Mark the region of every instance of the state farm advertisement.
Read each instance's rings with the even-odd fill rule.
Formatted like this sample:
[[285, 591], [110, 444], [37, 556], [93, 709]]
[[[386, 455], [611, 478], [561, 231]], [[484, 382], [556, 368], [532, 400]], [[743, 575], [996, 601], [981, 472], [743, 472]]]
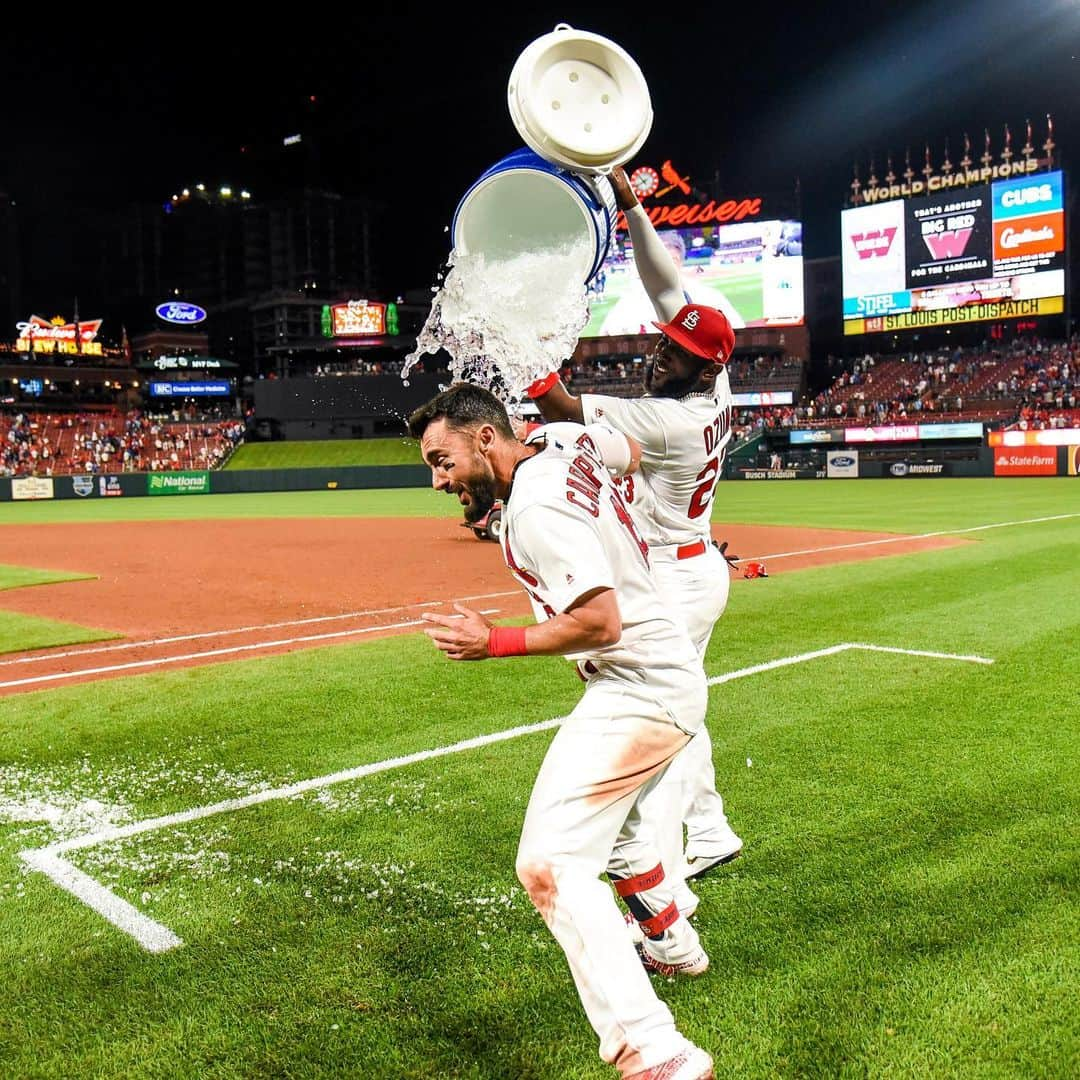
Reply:
[[1002, 447], [995, 450], [994, 457], [994, 476], [1016, 476], [1057, 475], [1057, 449], [1053, 447]]

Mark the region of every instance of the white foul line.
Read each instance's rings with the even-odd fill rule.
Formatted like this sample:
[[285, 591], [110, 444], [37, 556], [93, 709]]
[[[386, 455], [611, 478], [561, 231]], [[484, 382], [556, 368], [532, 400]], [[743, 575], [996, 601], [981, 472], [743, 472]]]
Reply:
[[[155, 667], [192, 660], [290, 645], [379, 632], [389, 630], [425, 625], [424, 620], [411, 620], [403, 622], [351, 629], [312, 635], [307, 635], [273, 641], [266, 641], [197, 652], [123, 663], [94, 668], [81, 668], [76, 670], [0, 682], [0, 689], [56, 681], [146, 667]], [[498, 613], [499, 609], [485, 609], [479, 613], [485, 615]], [[459, 614], [449, 618], [462, 618]]]
[[25, 863], [45, 874], [57, 884], [82, 901], [119, 929], [126, 933], [150, 953], [162, 953], [182, 945], [183, 941], [168, 928], [150, 918], [72, 864], [46, 849], [20, 853]]
[[222, 637], [264, 630], [365, 617], [416, 608], [449, 605], [459, 601], [521, 595], [519, 590], [421, 602], [391, 607], [259, 624], [220, 630], [125, 642], [111, 645], [40, 654], [32, 656], [0, 660], [0, 666], [28, 663], [123, 650], [137, 649], [200, 639]]
[[920, 534], [905, 534], [874, 540], [832, 545], [815, 548], [765, 555], [759, 555], [737, 560], [739, 563], [751, 560], [773, 560], [832, 551], [903, 542], [983, 531], [1000, 528], [1062, 520], [1080, 517], [1080, 512], [1037, 518], [989, 524], [966, 528], [942, 530]]
[[[37, 849], [23, 850], [19, 855], [25, 864], [47, 875], [54, 883], [79, 899], [150, 952], [162, 952], [183, 945], [183, 940], [62, 858], [61, 854], [94, 846], [297, 795], [432, 759], [466, 751], [555, 728], [563, 719], [558, 718], [474, 737], [446, 746], [425, 750], [196, 808], [76, 837]], [[711, 686], [771, 670], [854, 649], [895, 653], [992, 665], [993, 659], [857, 643], [845, 643], [763, 663], [708, 678]]]
[[974, 655], [963, 655], [921, 650], [913, 650], [862, 643], [853, 643], [847, 647], [853, 649], [889, 653], [894, 653], [938, 659], [946, 659], [988, 665], [992, 665], [995, 660]]

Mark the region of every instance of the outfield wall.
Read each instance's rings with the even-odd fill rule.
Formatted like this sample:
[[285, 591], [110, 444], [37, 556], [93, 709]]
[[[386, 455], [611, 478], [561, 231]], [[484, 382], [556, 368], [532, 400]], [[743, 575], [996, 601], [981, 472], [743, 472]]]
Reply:
[[[60, 499], [91, 499], [140, 496], [167, 497], [207, 494], [332, 490], [355, 490], [429, 487], [431, 472], [425, 464], [409, 465], [172, 472], [21, 478], [0, 478], [0, 502]], [[813, 458], [795, 467], [765, 468], [734, 459], [725, 463], [724, 480], [845, 479], [917, 479], [939, 477], [978, 477], [1040, 475], [1080, 476], [1080, 448], [1068, 446], [1029, 449], [982, 446], [972, 457], [954, 458], [945, 450], [913, 448], [899, 460], [869, 460], [858, 451], [815, 451]]]
[[1066, 446], [1036, 447], [998, 447], [980, 446], [966, 448], [917, 444], [902, 450], [891, 450], [856, 448], [799, 450], [799, 461], [775, 469], [733, 458], [725, 463], [724, 479], [740, 480], [843, 479], [901, 479], [951, 477], [1080, 476], [1080, 447]]
[[382, 489], [428, 487], [432, 479], [428, 466], [418, 465], [333, 467], [298, 469], [266, 469], [206, 472], [134, 473], [94, 476], [62, 476], [50, 478], [0, 478], [0, 502], [42, 499], [80, 499], [149, 496], [182, 496], [204, 494], [279, 492], [288, 491]]

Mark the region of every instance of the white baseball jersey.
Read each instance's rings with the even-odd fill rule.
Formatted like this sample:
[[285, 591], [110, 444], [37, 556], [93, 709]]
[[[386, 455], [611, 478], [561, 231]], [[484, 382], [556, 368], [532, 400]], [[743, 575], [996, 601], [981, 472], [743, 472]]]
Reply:
[[[592, 652], [570, 655], [570, 659], [638, 669], [684, 668], [698, 664], [697, 652], [680, 620], [671, 617], [650, 573], [648, 548], [585, 427], [561, 423], [558, 440], [517, 466], [504, 510], [501, 542], [507, 566], [528, 592], [538, 622], [562, 613], [585, 593], [600, 588], [614, 588], [623, 626], [622, 638], [615, 644]], [[567, 429], [576, 429], [575, 455], [567, 453]]]
[[726, 368], [717, 375], [713, 393], [688, 395], [680, 399], [649, 397], [628, 399], [583, 393], [580, 398], [585, 424], [607, 423], [637, 441], [642, 447], [641, 469], [621, 482], [620, 487], [646, 542], [651, 546], [681, 545], [710, 537], [710, 520], [713, 496], [731, 437], [732, 396]]

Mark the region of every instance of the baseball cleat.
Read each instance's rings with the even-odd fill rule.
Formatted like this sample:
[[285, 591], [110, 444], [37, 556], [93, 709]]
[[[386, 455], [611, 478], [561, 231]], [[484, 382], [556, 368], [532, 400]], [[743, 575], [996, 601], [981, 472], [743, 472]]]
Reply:
[[700, 944], [681, 960], [667, 960], [655, 953], [664, 951], [661, 943], [646, 939], [636, 947], [642, 964], [649, 973], [669, 977], [680, 975], [689, 976], [697, 976], [705, 973], [709, 966], [709, 957]]
[[623, 1080], [714, 1080], [713, 1062], [709, 1055], [697, 1047], [689, 1046], [687, 1049], [667, 1061], [627, 1076]]
[[724, 832], [712, 837], [701, 839], [695, 838], [688, 843], [686, 851], [686, 869], [685, 880], [690, 881], [701, 877], [713, 869], [731, 862], [741, 854], [744, 842], [728, 827]]

